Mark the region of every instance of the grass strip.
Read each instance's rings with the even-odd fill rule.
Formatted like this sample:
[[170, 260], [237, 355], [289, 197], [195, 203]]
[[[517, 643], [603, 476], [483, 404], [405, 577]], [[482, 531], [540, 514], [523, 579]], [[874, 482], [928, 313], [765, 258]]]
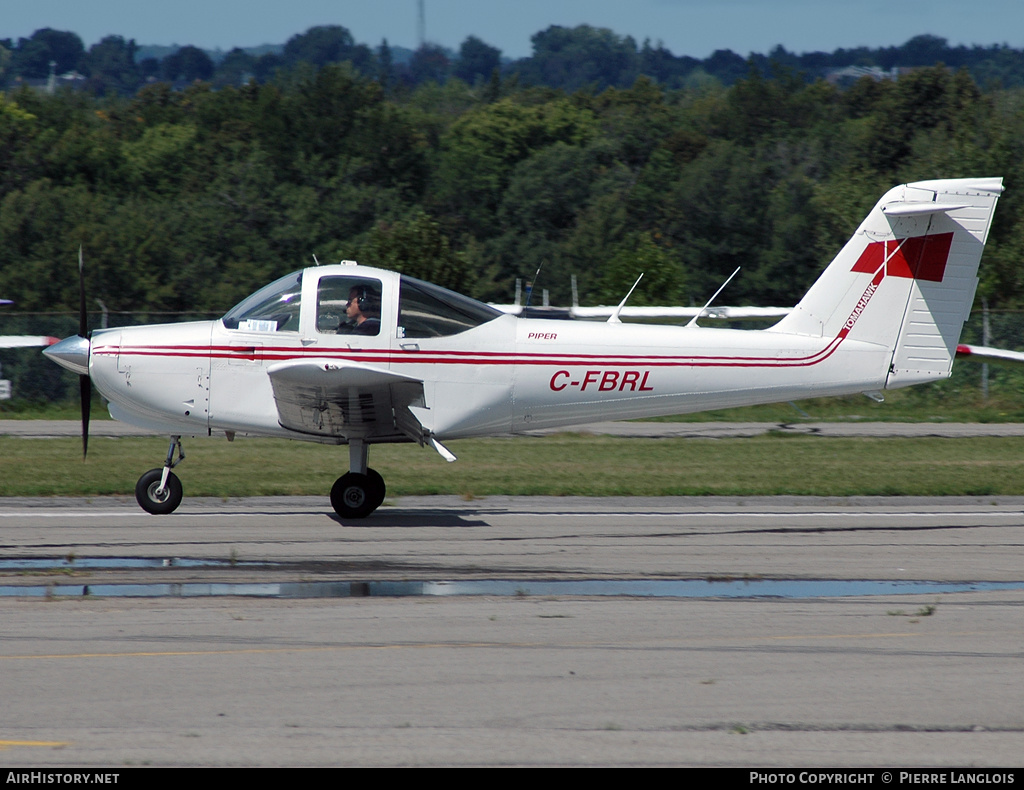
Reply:
[[[449, 444], [460, 460], [449, 465], [432, 451], [412, 445], [377, 445], [371, 449], [371, 464], [387, 481], [389, 495], [455, 494], [470, 497], [497, 495], [609, 496], [614, 495], [810, 495], [833, 496], [878, 495], [1024, 495], [1024, 439], [993, 437], [949, 438], [847, 438], [781, 434], [739, 439], [635, 438], [563, 434], [544, 437], [460, 440]], [[185, 442], [187, 460], [177, 469], [187, 496], [326, 495], [336, 477], [347, 470], [347, 448], [268, 439], [241, 439], [233, 443], [202, 439]], [[137, 478], [147, 470], [160, 465], [166, 452], [165, 439], [93, 437], [88, 460], [82, 462], [78, 439], [28, 439], [0, 436], [0, 496], [132, 495]]]

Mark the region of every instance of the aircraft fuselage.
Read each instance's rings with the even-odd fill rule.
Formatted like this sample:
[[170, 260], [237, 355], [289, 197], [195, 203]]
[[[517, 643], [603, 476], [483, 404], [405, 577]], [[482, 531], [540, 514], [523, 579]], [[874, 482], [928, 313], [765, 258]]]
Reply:
[[[311, 359], [358, 363], [423, 380], [424, 407], [416, 413], [423, 425], [440, 439], [515, 434], [533, 429], [598, 421], [658, 416], [827, 395], [839, 395], [883, 388], [891, 353], [883, 346], [844, 338], [796, 337], [761, 331], [517, 318], [500, 314], [492, 320], [450, 336], [405, 338], [396, 323], [372, 338], [315, 332], [301, 320], [297, 332], [228, 329], [222, 320], [95, 331], [89, 368], [95, 386], [110, 402], [113, 416], [163, 432], [187, 435], [234, 433], [344, 443], [345, 436], [311, 436], [281, 426], [267, 367], [281, 361]], [[351, 267], [321, 267], [305, 272], [309, 280], [340, 270], [351, 275]], [[383, 279], [385, 292], [398, 284], [388, 273], [371, 270]], [[373, 441], [405, 441], [407, 436], [384, 432]], [[841, 344], [844, 352], [841, 363], [833, 354]]]

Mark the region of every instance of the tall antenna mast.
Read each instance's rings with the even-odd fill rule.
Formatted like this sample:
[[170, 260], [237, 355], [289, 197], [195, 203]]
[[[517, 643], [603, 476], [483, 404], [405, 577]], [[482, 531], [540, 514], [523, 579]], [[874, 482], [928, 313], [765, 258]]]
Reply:
[[417, 0], [418, 13], [417, 24], [417, 29], [418, 47], [421, 48], [425, 45], [425, 13], [424, 0]]

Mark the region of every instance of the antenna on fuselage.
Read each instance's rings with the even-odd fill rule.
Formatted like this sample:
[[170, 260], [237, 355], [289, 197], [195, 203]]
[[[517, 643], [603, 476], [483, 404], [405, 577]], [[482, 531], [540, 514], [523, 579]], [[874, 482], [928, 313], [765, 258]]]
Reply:
[[644, 273], [641, 273], [622, 301], [621, 301], [607, 321], [609, 323], [614, 323], [618, 324], [621, 323], [619, 316], [620, 311], [622, 310], [628, 299], [639, 283], [642, 278]]
[[528, 282], [526, 288], [526, 297], [524, 309], [529, 308], [532, 294], [543, 265], [542, 263], [537, 270], [532, 281]]
[[713, 295], [704, 306], [691, 320], [686, 326], [687, 327], [695, 326], [697, 321], [703, 314], [714, 300], [737, 274], [740, 270], [741, 267], [737, 267], [734, 271]]

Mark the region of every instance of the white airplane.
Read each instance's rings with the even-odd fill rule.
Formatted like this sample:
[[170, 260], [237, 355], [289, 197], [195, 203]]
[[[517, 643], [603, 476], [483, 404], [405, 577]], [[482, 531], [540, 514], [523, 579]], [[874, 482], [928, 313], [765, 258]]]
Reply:
[[[321, 266], [289, 274], [250, 296], [217, 321], [86, 331], [83, 293], [80, 334], [45, 350], [44, 355], [82, 376], [83, 416], [88, 412], [89, 377], [105, 397], [112, 417], [171, 435], [165, 464], [142, 475], [135, 490], [140, 506], [152, 513], [171, 513], [182, 500], [181, 482], [170, 470], [182, 460], [181, 435], [262, 435], [349, 446], [349, 470], [332, 486], [331, 503], [342, 519], [365, 518], [383, 502], [386, 484], [368, 464], [368, 445], [386, 442], [415, 442], [431, 446], [449, 462], [456, 458], [441, 442], [462, 437], [512, 435], [534, 429], [865, 392], [869, 394], [948, 377], [977, 284], [977, 270], [1002, 184], [999, 178], [926, 181], [899, 186], [886, 193], [798, 305], [775, 326], [762, 330], [622, 324], [615, 314], [605, 323], [519, 318], [450, 291], [393, 272], [352, 264]], [[83, 419], [83, 450], [88, 427]]]
[[[47, 336], [5, 335], [0, 335], [0, 349], [24, 348], [49, 346], [59, 342], [58, 338]], [[0, 378], [0, 400], [10, 399], [12, 394], [11, 384], [9, 380]], [[0, 306], [11, 305], [13, 301], [6, 299], [0, 299]]]
[[[7, 335], [0, 335], [0, 349], [49, 346], [59, 342], [58, 338], [47, 336]], [[0, 306], [12, 305], [14, 302], [8, 299], [0, 299]]]
[[59, 342], [59, 338], [48, 336], [12, 336], [0, 336], [0, 349], [15, 348], [51, 346]]
[[956, 358], [970, 361], [1014, 367], [1024, 364], [1024, 352], [1010, 350], [991, 347], [965, 344], [958, 344], [956, 351]]

